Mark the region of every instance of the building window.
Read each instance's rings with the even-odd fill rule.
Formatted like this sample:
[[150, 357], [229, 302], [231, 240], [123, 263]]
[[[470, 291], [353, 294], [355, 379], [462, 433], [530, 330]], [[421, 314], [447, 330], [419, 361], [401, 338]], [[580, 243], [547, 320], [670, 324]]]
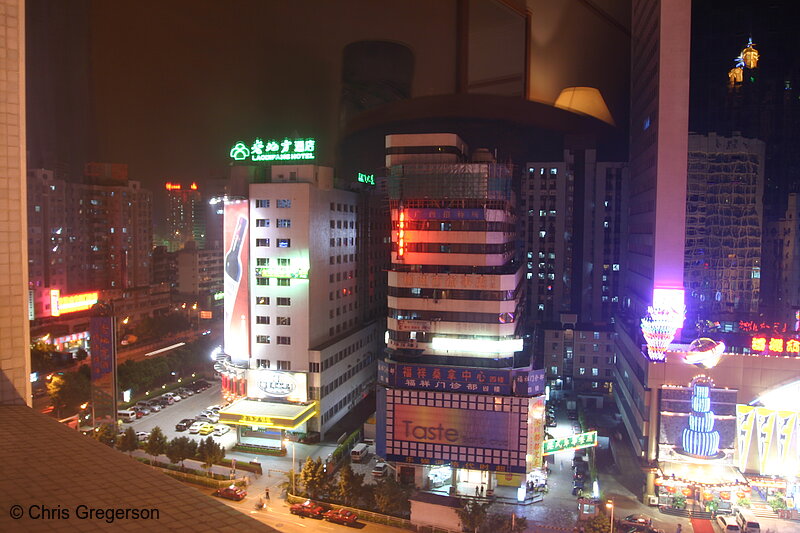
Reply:
[[281, 218], [277, 219], [276, 226], [279, 228], [290, 228], [291, 226], [291, 220], [289, 219], [279, 219]]
[[290, 278], [278, 278], [277, 281], [277, 285], [280, 286], [290, 286]]
[[277, 247], [282, 248], [289, 248], [290, 246], [290, 239], [277, 239]]
[[256, 343], [261, 344], [270, 344], [270, 337], [267, 335], [257, 335], [256, 338]]
[[256, 304], [259, 305], [269, 305], [269, 297], [264, 296], [260, 296], [256, 298]]
[[256, 280], [258, 286], [267, 286], [269, 283], [268, 284], [269, 278], [257, 277]]
[[267, 316], [257, 316], [256, 318], [256, 322], [257, 324], [268, 325], [269, 323], [269, 317]]
[[600, 339], [600, 333], [598, 332], [593, 332], [593, 337], [595, 340]]
[[579, 374], [581, 375], [585, 375], [586, 371], [586, 369], [582, 367], [580, 368], [579, 369]]
[[278, 199], [276, 202], [276, 207], [279, 208], [291, 208], [291, 200], [289, 199]]
[[268, 369], [270, 365], [270, 361], [268, 360], [262, 359], [258, 359], [257, 358], [256, 363], [257, 368], [261, 368]]
[[309, 371], [313, 373], [317, 373], [320, 372], [320, 363], [316, 362], [310, 362], [309, 365]]
[[291, 338], [286, 336], [278, 336], [277, 339], [277, 344], [282, 345], [290, 345], [291, 343]]
[[551, 374], [557, 375], [558, 373], [558, 367], [556, 366], [550, 366]]
[[[291, 361], [284, 361], [278, 360], [277, 363], [277, 369], [280, 370], [291, 370]], [[280, 341], [279, 339], [279, 343], [280, 345]]]
[[269, 208], [271, 202], [267, 199], [258, 199], [255, 201], [256, 207], [257, 208]]
[[259, 247], [268, 247], [269, 245], [269, 239], [265, 238], [257, 238], [256, 241], [256, 246]]
[[256, 265], [259, 266], [267, 266], [268, 264], [268, 259], [266, 258], [256, 258]]
[[291, 318], [289, 317], [277, 317], [277, 325], [282, 326], [287, 326], [291, 325]]
[[279, 297], [276, 302], [278, 306], [290, 306], [291, 304], [291, 299], [289, 298], [283, 297]]
[[264, 228], [269, 227], [269, 219], [256, 219], [256, 227], [260, 227]]
[[598, 376], [599, 374], [599, 372], [597, 368], [592, 368], [592, 376]]
[[277, 261], [278, 265], [281, 266], [290, 266], [290, 259], [288, 258], [278, 258]]

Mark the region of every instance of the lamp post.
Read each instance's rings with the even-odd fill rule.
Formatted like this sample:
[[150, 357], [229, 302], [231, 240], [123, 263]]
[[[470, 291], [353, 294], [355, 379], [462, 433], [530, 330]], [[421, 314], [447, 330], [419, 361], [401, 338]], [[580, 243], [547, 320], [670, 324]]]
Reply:
[[608, 500], [606, 503], [606, 507], [611, 510], [610, 511], [610, 533], [614, 533], [614, 505], [613, 500]]
[[291, 477], [292, 489], [292, 494], [295, 495], [295, 474], [294, 470], [295, 464], [295, 448], [294, 443], [287, 438], [283, 441], [285, 445], [291, 444], [292, 454], [292, 460], [290, 473]]

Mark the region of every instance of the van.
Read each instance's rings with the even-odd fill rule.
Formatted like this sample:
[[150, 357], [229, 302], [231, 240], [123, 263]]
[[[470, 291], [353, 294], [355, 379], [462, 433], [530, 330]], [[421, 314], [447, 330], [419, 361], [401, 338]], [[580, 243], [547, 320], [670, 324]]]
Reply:
[[388, 469], [388, 464], [384, 462], [378, 462], [375, 466], [372, 471], [372, 476], [378, 478], [386, 476]]
[[117, 417], [123, 422], [129, 423], [135, 421], [137, 418], [136, 412], [132, 410], [118, 410], [117, 413]]
[[739, 526], [742, 533], [760, 533], [760, 525], [756, 518], [750, 511], [743, 509], [737, 509], [735, 515], [736, 521]]
[[368, 454], [368, 445], [364, 443], [358, 443], [351, 451], [351, 461], [353, 462], [360, 463]]
[[733, 516], [723, 515], [718, 515], [716, 519], [717, 521], [717, 525], [719, 526], [723, 533], [740, 533], [741, 530], [739, 526]]

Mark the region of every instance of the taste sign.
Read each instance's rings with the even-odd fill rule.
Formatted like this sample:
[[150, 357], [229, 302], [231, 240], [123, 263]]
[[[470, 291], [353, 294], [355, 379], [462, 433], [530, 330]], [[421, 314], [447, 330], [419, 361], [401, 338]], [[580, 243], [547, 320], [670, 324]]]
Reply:
[[396, 404], [394, 408], [393, 440], [499, 449], [508, 449], [516, 444], [515, 433], [512, 428], [510, 412], [485, 411]]

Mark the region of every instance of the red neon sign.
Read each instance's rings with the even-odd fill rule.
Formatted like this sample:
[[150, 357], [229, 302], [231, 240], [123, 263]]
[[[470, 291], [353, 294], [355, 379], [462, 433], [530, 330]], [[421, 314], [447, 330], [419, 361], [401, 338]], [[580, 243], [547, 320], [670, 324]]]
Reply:
[[174, 184], [170, 182], [167, 182], [165, 186], [167, 191], [172, 190], [181, 190], [181, 185], [179, 184]]
[[399, 214], [399, 224], [398, 247], [398, 256], [403, 258], [405, 251], [405, 212], [401, 207]]
[[796, 354], [800, 355], [800, 339], [786, 339], [779, 337], [770, 337], [760, 336], [751, 338], [751, 350], [755, 352], [769, 352], [777, 354], [785, 353], [788, 354]]

